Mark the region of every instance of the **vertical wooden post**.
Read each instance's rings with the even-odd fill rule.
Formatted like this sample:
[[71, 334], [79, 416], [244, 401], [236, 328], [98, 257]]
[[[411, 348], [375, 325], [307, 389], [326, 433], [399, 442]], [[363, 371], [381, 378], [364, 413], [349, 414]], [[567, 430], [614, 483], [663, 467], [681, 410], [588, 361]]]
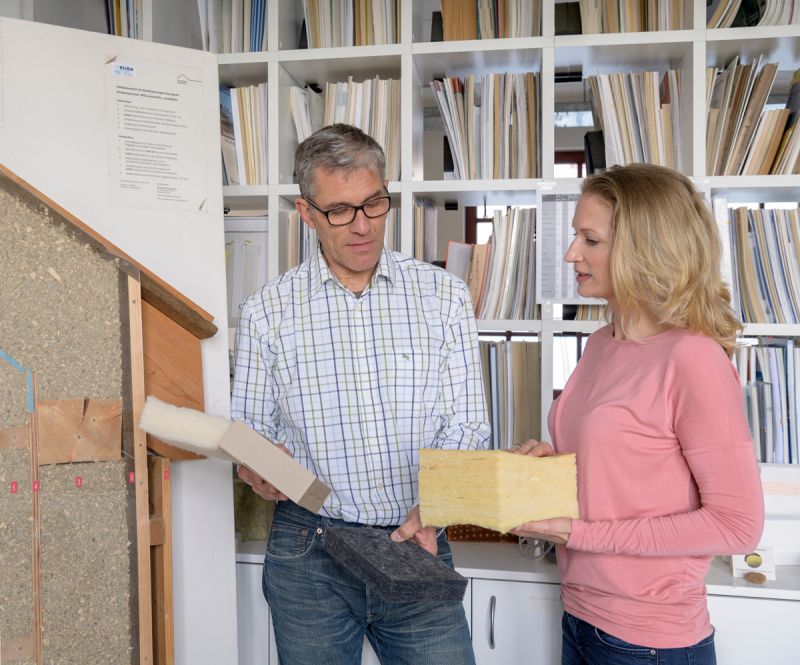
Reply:
[[30, 374], [30, 400], [33, 406], [33, 411], [29, 414], [30, 420], [30, 467], [32, 494], [33, 520], [33, 555], [32, 564], [33, 586], [33, 622], [34, 652], [36, 665], [43, 665], [43, 621], [42, 598], [41, 565], [41, 520], [39, 494], [39, 463], [38, 459], [39, 435], [38, 411], [36, 407], [36, 385], [35, 378]]
[[153, 633], [154, 643], [153, 649], [154, 665], [174, 665], [174, 655], [172, 573], [171, 503], [170, 496], [170, 484], [171, 462], [168, 458], [149, 456], [148, 461], [150, 500], [150, 534], [152, 589]]
[[128, 296], [131, 366], [135, 487], [137, 548], [139, 630], [140, 665], [153, 665], [150, 548], [150, 529], [147, 452], [146, 435], [138, 426], [145, 399], [142, 323], [141, 283], [138, 279], [128, 276]]

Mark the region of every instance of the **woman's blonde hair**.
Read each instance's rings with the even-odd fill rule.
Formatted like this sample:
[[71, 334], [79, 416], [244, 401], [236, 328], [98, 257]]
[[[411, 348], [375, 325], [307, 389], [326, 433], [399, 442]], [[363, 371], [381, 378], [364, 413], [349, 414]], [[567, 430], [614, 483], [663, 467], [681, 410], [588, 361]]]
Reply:
[[688, 178], [673, 170], [649, 164], [635, 164], [622, 167], [613, 167], [601, 174], [591, 176], [583, 182], [582, 194], [598, 196], [613, 206], [612, 229], [614, 237], [610, 260], [611, 282], [621, 320], [614, 322], [624, 334], [627, 322], [646, 314], [657, 324], [666, 328], [682, 328], [705, 334], [718, 342], [730, 357], [736, 346], [736, 335], [742, 327], [731, 309], [729, 291], [720, 276], [721, 245], [715, 221], [707, 204]]

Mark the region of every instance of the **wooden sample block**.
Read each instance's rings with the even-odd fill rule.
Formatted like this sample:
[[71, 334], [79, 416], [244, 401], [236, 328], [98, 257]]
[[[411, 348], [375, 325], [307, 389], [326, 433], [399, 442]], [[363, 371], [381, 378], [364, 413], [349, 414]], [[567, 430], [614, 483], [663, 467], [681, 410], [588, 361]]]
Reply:
[[0, 449], [24, 449], [28, 447], [30, 436], [29, 428], [27, 427], [20, 427], [0, 429]]
[[421, 518], [424, 525], [443, 527], [456, 524], [471, 524], [503, 532], [527, 522], [555, 517], [579, 517], [577, 497], [577, 476], [575, 454], [538, 457], [512, 454], [506, 451], [474, 451], [421, 449], [420, 454], [419, 489]]
[[331, 490], [310, 472], [283, 452], [271, 441], [241, 422], [233, 422], [218, 447], [238, 463], [246, 466], [273, 485], [297, 504], [314, 513], [318, 513]]
[[312, 512], [318, 513], [331, 490], [308, 470], [279, 449], [272, 441], [240, 422], [234, 422], [186, 407], [179, 407], [161, 401], [153, 396], [149, 396], [139, 419], [139, 427], [144, 431], [174, 446], [244, 465], [272, 484], [294, 502]]
[[121, 459], [122, 405], [121, 400], [91, 399], [70, 399], [66, 400], [40, 400], [37, 405], [39, 434], [38, 447], [38, 464], [48, 464], [93, 461], [112, 461]]

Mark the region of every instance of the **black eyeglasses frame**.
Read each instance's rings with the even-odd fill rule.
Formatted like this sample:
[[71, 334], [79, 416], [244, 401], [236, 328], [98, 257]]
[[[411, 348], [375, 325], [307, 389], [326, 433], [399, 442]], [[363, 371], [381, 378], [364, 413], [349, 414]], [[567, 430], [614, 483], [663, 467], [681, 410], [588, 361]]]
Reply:
[[[391, 209], [391, 197], [385, 188], [386, 195], [372, 198], [358, 206], [337, 206], [326, 211], [319, 206], [311, 199], [303, 194], [302, 198], [314, 208], [325, 216], [326, 220], [331, 227], [343, 227], [352, 224], [355, 220], [359, 210], [369, 219], [376, 219], [387, 214]], [[352, 219], [348, 222], [344, 223], [334, 223], [330, 221], [329, 213], [344, 208], [351, 208], [353, 211]], [[388, 207], [386, 211], [378, 215], [371, 215], [367, 213], [365, 206], [384, 199], [389, 203]]]

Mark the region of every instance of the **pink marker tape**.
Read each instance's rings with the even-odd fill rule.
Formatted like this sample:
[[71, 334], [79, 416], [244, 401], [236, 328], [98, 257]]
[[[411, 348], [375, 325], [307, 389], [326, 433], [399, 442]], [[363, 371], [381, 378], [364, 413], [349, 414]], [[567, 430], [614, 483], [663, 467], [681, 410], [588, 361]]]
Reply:
[[81, 476], [76, 476], [75, 479], [75, 484], [76, 488], [81, 488], [83, 484], [83, 481]]
[[16, 481], [11, 481], [10, 486], [10, 493], [13, 494], [17, 494], [18, 492], [18, 482]]
[[134, 471], [130, 471], [128, 475], [128, 482], [131, 484], [135, 483], [135, 473]]

